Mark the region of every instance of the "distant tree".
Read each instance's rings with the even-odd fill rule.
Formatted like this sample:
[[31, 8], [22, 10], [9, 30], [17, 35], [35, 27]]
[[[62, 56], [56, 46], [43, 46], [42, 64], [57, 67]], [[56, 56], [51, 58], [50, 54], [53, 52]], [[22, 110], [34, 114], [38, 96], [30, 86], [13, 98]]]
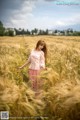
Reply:
[[60, 33], [63, 35], [65, 35], [65, 30], [61, 30]]
[[16, 35], [19, 35], [19, 33], [17, 29], [15, 27]]
[[22, 35], [22, 29], [20, 27], [17, 31], [18, 35]]
[[34, 31], [35, 35], [36, 33], [37, 35], [38, 29], [35, 28]]
[[42, 30], [39, 30], [39, 33], [37, 34], [41, 35], [42, 34]]
[[73, 33], [73, 29], [71, 29], [70, 32]]
[[73, 35], [73, 29], [69, 28], [67, 30], [67, 35], [69, 36]]
[[4, 35], [7, 36], [9, 36], [9, 31], [5, 31]]
[[22, 33], [22, 29], [21, 28], [17, 29], [15, 27], [16, 35], [21, 35]]
[[4, 34], [5, 29], [2, 22], [0, 20], [0, 36], [3, 36]]
[[74, 31], [73, 34], [73, 36], [80, 36], [80, 32], [78, 31]]
[[22, 28], [21, 34], [24, 35], [25, 34], [25, 30], [23, 29]]
[[48, 35], [49, 32], [48, 29], [46, 29], [45, 34], [46, 35]]
[[9, 36], [14, 36], [14, 31], [10, 30], [7, 32], [9, 32]]
[[31, 34], [33, 35], [37, 35], [38, 33], [38, 29], [36, 27], [35, 29], [31, 30]]
[[0, 28], [3, 28], [3, 24], [0, 20]]
[[26, 34], [29, 35], [30, 35], [30, 31], [27, 29]]
[[31, 30], [31, 34], [34, 35], [34, 30]]
[[40, 29], [38, 34], [41, 35], [45, 35], [47, 33], [45, 31]]
[[57, 33], [58, 31], [59, 30], [54, 30], [54, 33]]

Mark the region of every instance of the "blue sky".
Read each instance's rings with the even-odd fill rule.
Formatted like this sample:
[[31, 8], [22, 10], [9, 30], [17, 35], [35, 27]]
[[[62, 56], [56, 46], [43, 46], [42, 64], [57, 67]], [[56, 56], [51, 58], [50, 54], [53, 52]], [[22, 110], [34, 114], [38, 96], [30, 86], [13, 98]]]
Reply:
[[70, 27], [74, 29], [75, 30], [80, 30], [80, 0], [13, 0], [0, 0], [0, 20], [4, 23], [5, 27], [12, 27], [28, 29], [30, 30], [35, 28], [42, 29], [66, 29]]

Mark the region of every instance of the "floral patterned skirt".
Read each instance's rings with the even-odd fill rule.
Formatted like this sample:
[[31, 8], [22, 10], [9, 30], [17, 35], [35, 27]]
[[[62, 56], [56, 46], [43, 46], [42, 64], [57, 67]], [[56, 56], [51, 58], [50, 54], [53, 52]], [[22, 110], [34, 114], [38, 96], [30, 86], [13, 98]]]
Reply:
[[40, 75], [39, 77], [40, 73], [40, 70], [37, 70], [29, 69], [29, 78], [31, 81], [31, 87], [33, 91], [37, 92], [39, 89], [41, 84]]

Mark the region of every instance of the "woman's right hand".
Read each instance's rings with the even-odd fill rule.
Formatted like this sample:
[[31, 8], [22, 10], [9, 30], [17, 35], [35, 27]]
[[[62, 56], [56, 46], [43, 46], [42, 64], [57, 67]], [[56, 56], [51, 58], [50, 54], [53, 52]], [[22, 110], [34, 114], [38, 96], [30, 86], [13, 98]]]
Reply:
[[18, 67], [18, 69], [22, 69], [22, 67]]

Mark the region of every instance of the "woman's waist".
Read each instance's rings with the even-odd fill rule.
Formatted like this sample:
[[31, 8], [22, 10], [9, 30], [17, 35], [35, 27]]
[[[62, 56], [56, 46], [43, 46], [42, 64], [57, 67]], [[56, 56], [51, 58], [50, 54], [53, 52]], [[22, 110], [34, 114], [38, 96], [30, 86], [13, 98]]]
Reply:
[[31, 65], [30, 64], [29, 69], [40, 70], [40, 66], [35, 65]]

